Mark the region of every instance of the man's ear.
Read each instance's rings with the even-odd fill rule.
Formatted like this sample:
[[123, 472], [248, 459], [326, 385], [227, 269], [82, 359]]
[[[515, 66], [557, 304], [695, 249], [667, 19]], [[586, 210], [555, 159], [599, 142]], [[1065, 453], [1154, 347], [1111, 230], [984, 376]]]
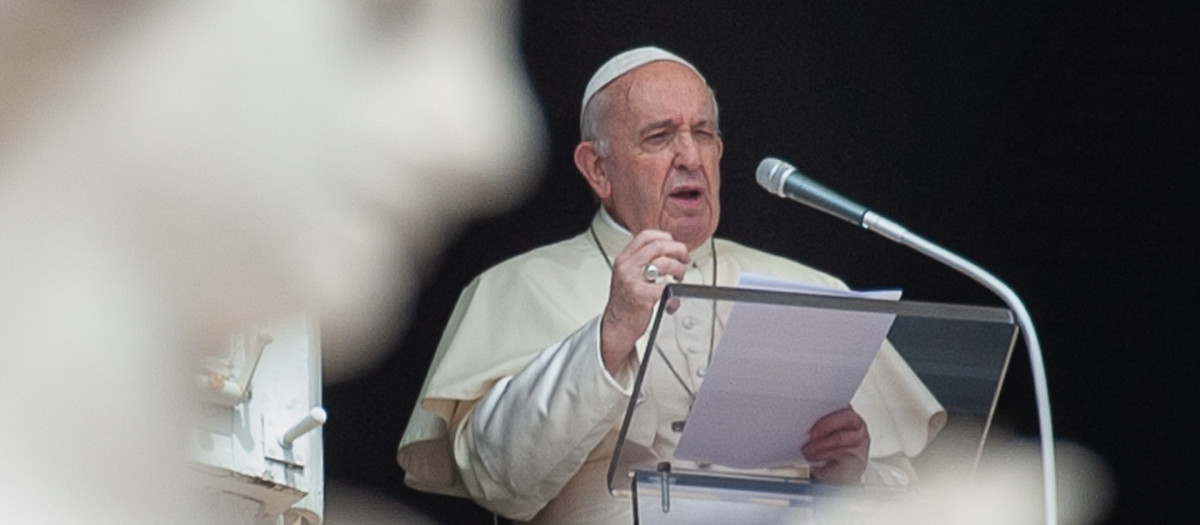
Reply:
[[602, 160], [593, 141], [586, 141], [578, 144], [574, 152], [574, 160], [577, 168], [586, 180], [598, 198], [602, 200], [607, 199], [611, 191], [611, 184], [602, 164]]

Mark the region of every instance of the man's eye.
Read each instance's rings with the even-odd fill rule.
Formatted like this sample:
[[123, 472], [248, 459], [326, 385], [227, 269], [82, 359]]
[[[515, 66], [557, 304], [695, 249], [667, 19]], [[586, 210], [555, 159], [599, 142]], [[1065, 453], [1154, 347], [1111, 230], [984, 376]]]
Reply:
[[693, 133], [694, 139], [699, 143], [707, 145], [715, 142], [717, 135], [716, 133], [710, 130], [698, 130]]
[[644, 143], [648, 146], [653, 147], [661, 147], [667, 143], [670, 139], [670, 134], [663, 132], [665, 133], [656, 133], [648, 136], [644, 139]]

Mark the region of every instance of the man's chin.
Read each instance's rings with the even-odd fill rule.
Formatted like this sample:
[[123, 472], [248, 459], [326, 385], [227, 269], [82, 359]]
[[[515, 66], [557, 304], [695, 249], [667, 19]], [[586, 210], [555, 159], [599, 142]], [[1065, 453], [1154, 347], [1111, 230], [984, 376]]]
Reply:
[[693, 218], [689, 218], [673, 222], [667, 230], [677, 242], [681, 242], [687, 245], [689, 251], [693, 251], [709, 239], [715, 231], [716, 221], [707, 219]]

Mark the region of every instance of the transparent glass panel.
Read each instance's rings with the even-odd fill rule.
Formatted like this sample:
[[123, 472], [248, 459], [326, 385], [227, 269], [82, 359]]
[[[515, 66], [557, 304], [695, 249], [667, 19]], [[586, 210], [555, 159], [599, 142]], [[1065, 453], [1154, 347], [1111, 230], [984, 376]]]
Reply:
[[640, 524], [673, 525], [719, 524], [760, 525], [810, 525], [830, 523], [887, 523], [888, 505], [901, 499], [905, 495], [896, 489], [865, 487], [849, 489], [817, 484], [797, 483], [782, 484], [768, 481], [743, 479], [733, 485], [718, 477], [638, 471], [633, 481], [633, 500], [636, 522]]
[[[809, 467], [798, 450], [808, 435], [794, 436], [794, 430], [777, 424], [778, 414], [810, 405], [817, 407], [853, 393], [861, 380], [862, 357], [842, 349], [843, 339], [860, 337], [874, 329], [883, 337], [882, 347], [893, 350], [947, 411], [945, 428], [913, 461], [918, 476], [936, 470], [938, 476], [969, 480], [978, 460], [1018, 331], [1010, 311], [1002, 308], [828, 296], [794, 293], [672, 284], [665, 292], [645, 346], [640, 349], [641, 364], [610, 466], [608, 485], [613, 494], [631, 496], [637, 490], [661, 491], [661, 487], [635, 483], [639, 475], [659, 479], [663, 467], [671, 472], [670, 479], [687, 479], [700, 499], [722, 498], [722, 490], [729, 490], [728, 501], [767, 503], [793, 509], [811, 509], [812, 489], [834, 490], [808, 481]], [[705, 424], [700, 415], [717, 413], [718, 436], [736, 444], [755, 442], [755, 446], [729, 445], [715, 462], [688, 444], [676, 454], [693, 409], [698, 412], [696, 432]], [[804, 354], [807, 362], [789, 353], [793, 343], [764, 345], [773, 349], [745, 348], [755, 340], [818, 342], [837, 352]], [[749, 452], [765, 444], [795, 448], [796, 456], [757, 463]], [[748, 378], [754, 397], [738, 397], [720, 389], [728, 377]], [[904, 401], [889, 399], [889, 410], [907, 411]], [[893, 486], [868, 486], [857, 489], [893, 491]], [[725, 404], [708, 402], [716, 397], [734, 400]], [[867, 364], [874, 358], [874, 348], [866, 348]], [[684, 490], [677, 499], [682, 506], [690, 493]], [[660, 505], [641, 496], [638, 504]], [[797, 494], [797, 487], [809, 487], [809, 492]], [[705, 377], [714, 378], [705, 392]]]

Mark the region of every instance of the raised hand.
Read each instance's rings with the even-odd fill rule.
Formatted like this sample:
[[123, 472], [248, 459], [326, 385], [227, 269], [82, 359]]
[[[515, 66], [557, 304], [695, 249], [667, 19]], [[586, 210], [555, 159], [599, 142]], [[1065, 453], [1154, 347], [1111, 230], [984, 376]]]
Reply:
[[[636, 341], [647, 329], [653, 312], [653, 308], [667, 283], [666, 276], [672, 276], [677, 281], [682, 281], [688, 261], [687, 247], [682, 243], [675, 241], [669, 233], [657, 230], [642, 230], [632, 240], [614, 259], [609, 298], [601, 322], [601, 353], [606, 368], [611, 372], [616, 372], [634, 349]], [[647, 274], [648, 264], [655, 267], [660, 278], [652, 279]]]

